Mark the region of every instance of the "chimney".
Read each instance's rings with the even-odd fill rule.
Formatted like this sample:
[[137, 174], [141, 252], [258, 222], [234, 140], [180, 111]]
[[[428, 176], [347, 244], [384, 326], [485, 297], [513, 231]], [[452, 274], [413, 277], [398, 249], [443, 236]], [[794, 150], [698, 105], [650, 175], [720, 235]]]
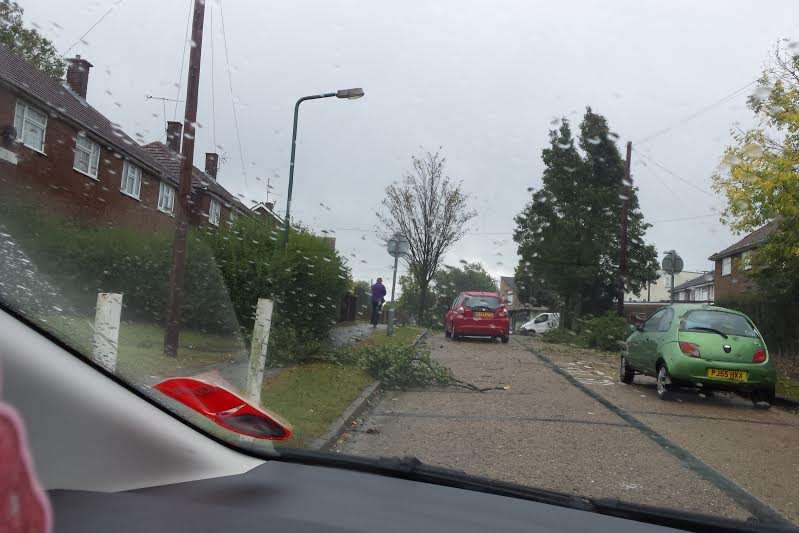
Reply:
[[167, 121], [167, 144], [170, 150], [176, 153], [180, 153], [182, 133], [182, 123], [174, 121]]
[[274, 202], [268, 201], [266, 203], [265, 201], [265, 205], [270, 211], [274, 211]]
[[66, 82], [72, 90], [86, 100], [88, 84], [89, 70], [93, 65], [78, 55], [77, 55], [73, 58], [66, 59], [69, 63], [66, 76]]
[[218, 165], [218, 161], [219, 157], [217, 153], [205, 153], [205, 172], [215, 180], [217, 179]]

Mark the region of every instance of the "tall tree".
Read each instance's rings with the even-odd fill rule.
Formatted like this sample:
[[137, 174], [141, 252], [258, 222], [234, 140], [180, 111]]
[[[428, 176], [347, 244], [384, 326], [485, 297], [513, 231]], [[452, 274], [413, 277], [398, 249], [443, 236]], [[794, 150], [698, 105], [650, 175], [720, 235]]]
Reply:
[[464, 262], [461, 267], [456, 267], [445, 265], [434, 275], [432, 287], [432, 315], [434, 322], [442, 322], [445, 313], [457, 295], [465, 291], [497, 291], [497, 283], [484, 268], [482, 264]]
[[410, 251], [406, 259], [415, 282], [419, 289], [417, 315], [420, 323], [426, 323], [429, 285], [440, 266], [444, 254], [465, 235], [467, 223], [477, 214], [467, 205], [467, 195], [462, 191], [460, 183], [455, 182], [444, 173], [446, 159], [438, 152], [427, 152], [420, 156], [412, 156], [412, 170], [405, 173], [402, 182], [392, 184], [386, 188], [386, 195], [382, 203], [383, 209], [377, 214], [385, 229], [385, 237], [398, 233], [405, 237], [410, 245]]
[[770, 64], [766, 67], [748, 104], [759, 122], [756, 127], [746, 130], [737, 130], [732, 132], [733, 144], [726, 149], [720, 170], [714, 177], [714, 189], [726, 196], [729, 203], [721, 219], [737, 232], [749, 232], [772, 221], [780, 227], [765, 244], [754, 251], [752, 260], [751, 276], [771, 300], [799, 301], [799, 197], [799, 56], [783, 40], [775, 48]]
[[[580, 126], [579, 149], [576, 145], [568, 120], [563, 119], [559, 128], [550, 132], [550, 145], [541, 152], [545, 168], [542, 178], [543, 188], [533, 192], [531, 201], [516, 218], [517, 227], [514, 236], [521, 259], [517, 272], [528, 273], [531, 281], [563, 303], [562, 324], [570, 328], [574, 317], [586, 313], [598, 313], [611, 309], [616, 293], [622, 184], [624, 169], [622, 160], [605, 118], [588, 108]], [[636, 291], [655, 275], [657, 268], [655, 248], [642, 242], [648, 225], [644, 221], [633, 189], [629, 213], [629, 267], [626, 282], [629, 290]]]
[[54, 78], [59, 79], [65, 75], [65, 65], [53, 44], [36, 30], [25, 28], [23, 24], [23, 10], [16, 2], [9, 0], [0, 0], [0, 44], [4, 45], [11, 51], [19, 55], [45, 73]]

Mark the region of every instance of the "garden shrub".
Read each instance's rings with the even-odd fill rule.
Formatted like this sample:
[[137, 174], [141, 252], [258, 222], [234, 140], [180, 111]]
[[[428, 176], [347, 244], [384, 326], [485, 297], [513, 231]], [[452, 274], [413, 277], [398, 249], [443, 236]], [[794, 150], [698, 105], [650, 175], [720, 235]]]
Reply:
[[584, 320], [579, 320], [580, 326], [579, 335], [586, 347], [609, 351], [617, 351], [621, 346], [627, 336], [627, 323], [624, 318], [613, 312], [607, 312], [606, 314], [596, 317], [589, 318]]
[[336, 363], [357, 366], [365, 370], [375, 379], [381, 381], [382, 386], [388, 389], [404, 389], [437, 385], [442, 386], [452, 384], [453, 378], [450, 369], [433, 359], [428, 349], [409, 345], [381, 345], [349, 348], [343, 348], [328, 355], [328, 359]]

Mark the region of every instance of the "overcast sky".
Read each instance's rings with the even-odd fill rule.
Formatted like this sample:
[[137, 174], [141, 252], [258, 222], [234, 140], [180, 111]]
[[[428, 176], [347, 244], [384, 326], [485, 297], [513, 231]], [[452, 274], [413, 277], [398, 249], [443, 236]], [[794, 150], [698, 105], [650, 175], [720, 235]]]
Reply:
[[[292, 214], [316, 230], [335, 230], [338, 249], [349, 258], [356, 279], [390, 277], [391, 260], [373, 231], [383, 190], [409, 167], [411, 154], [440, 147], [448, 160], [448, 175], [461, 180], [478, 214], [470, 234], [447, 255], [447, 262], [481, 261], [493, 275], [511, 275], [518, 260], [512, 239], [513, 219], [529, 199], [528, 187], [541, 187], [541, 155], [553, 119], [565, 116], [577, 121], [588, 105], [605, 116], [621, 142], [634, 141], [633, 174], [645, 219], [653, 224], [646, 237], [661, 252], [674, 248], [685, 258], [686, 271], [712, 269], [707, 257], [737, 240], [717, 219], [725, 201], [710, 191], [710, 181], [735, 122], [747, 127], [753, 120], [744, 103], [752, 88], [704, 110], [757, 78], [777, 38], [799, 38], [798, 1], [531, 1], [316, 1], [210, 0], [206, 9], [196, 162], [217, 143], [227, 157], [218, 181], [247, 202], [266, 199], [266, 180], [270, 177], [280, 212], [285, 209], [293, 104], [299, 96], [349, 87], [364, 87], [367, 97], [354, 101], [331, 99], [306, 102], [301, 110]], [[142, 141], [163, 140], [164, 107], [145, 95], [176, 98], [190, 0], [37, 0], [21, 2], [26, 15], [63, 53], [112, 6], [116, 7], [68, 55], [81, 54], [93, 63], [87, 101]], [[232, 109], [236, 105], [247, 178], [242, 168]], [[225, 57], [225, 39], [228, 46], [232, 99]], [[174, 103], [166, 105], [166, 119], [173, 119]], [[640, 144], [644, 138], [671, 126], [666, 132]]]

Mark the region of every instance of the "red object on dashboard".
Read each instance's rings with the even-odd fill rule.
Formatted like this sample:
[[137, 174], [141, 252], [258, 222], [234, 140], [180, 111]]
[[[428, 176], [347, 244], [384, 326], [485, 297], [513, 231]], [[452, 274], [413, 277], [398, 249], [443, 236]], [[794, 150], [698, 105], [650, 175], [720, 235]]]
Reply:
[[188, 407], [219, 425], [233, 432], [259, 439], [283, 441], [291, 438], [292, 430], [290, 425], [279, 420], [276, 416], [250, 404], [244, 399], [223, 387], [195, 378], [183, 377], [165, 379], [153, 387], [157, 390]]
[[14, 409], [0, 401], [0, 531], [10, 533], [49, 533], [52, 529], [51, 509], [47, 497], [37, 481], [26, 440], [22, 421]]

